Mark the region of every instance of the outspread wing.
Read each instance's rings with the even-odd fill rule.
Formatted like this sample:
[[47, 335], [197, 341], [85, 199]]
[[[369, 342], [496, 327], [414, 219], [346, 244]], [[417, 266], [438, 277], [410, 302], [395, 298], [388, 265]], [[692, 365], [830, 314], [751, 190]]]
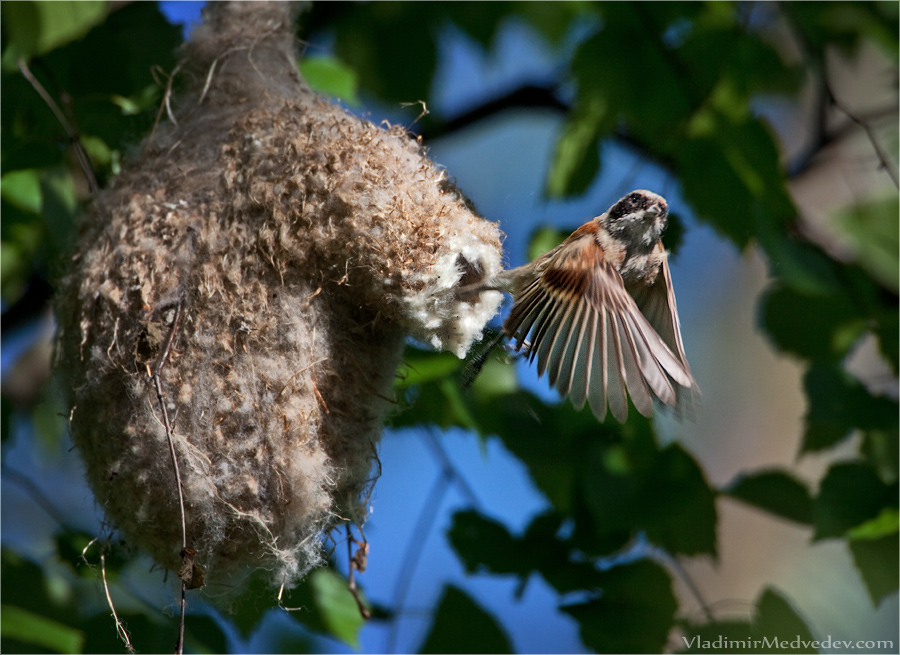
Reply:
[[[680, 328], [680, 324], [673, 284], [667, 258], [663, 256], [661, 267], [656, 279], [651, 285], [637, 284], [629, 286], [627, 290], [634, 299], [638, 307], [657, 333], [676, 356], [690, 379], [690, 384], [676, 390], [678, 397], [676, 405], [680, 407], [694, 400], [698, 395], [698, 387], [692, 376], [684, 348]], [[658, 243], [656, 247], [657, 253], [665, 254], [663, 243]]]
[[579, 410], [587, 400], [599, 421], [604, 419], [608, 408], [616, 419], [625, 422], [628, 410], [626, 391], [639, 411], [647, 417], [652, 413], [652, 396], [671, 406], [678, 400], [673, 384], [690, 387], [693, 383], [689, 370], [653, 327], [625, 288], [621, 276], [607, 260], [593, 233], [579, 230], [561, 246], [546, 256], [546, 265], [535, 269], [535, 277], [520, 290], [504, 326], [505, 333], [515, 340], [517, 349], [529, 341], [529, 355], [532, 362], [536, 357], [539, 376], [547, 372], [549, 381], [563, 396], [568, 395]]

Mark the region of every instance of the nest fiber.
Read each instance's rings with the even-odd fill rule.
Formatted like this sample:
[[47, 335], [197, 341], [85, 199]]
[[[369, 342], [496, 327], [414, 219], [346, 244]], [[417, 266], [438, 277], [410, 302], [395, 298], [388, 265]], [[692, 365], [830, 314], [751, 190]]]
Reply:
[[392, 402], [392, 382], [407, 335], [461, 356], [498, 308], [499, 293], [461, 300], [457, 289], [500, 271], [500, 232], [482, 218], [402, 127], [377, 127], [312, 94], [298, 75], [294, 53], [292, 5], [277, 3], [213, 3], [185, 49], [179, 78], [186, 88], [173, 99], [173, 119], [150, 135], [139, 159], [114, 180], [83, 221], [72, 262], [58, 294], [60, 365], [71, 393], [71, 428], [98, 502], [128, 541], [141, 547], [168, 569], [179, 569], [182, 534], [178, 493], [167, 434], [171, 435], [182, 481], [188, 548], [195, 551], [208, 581], [225, 581], [254, 568], [270, 568], [275, 583], [293, 583], [319, 561], [323, 533], [345, 521], [364, 521], [380, 430]]

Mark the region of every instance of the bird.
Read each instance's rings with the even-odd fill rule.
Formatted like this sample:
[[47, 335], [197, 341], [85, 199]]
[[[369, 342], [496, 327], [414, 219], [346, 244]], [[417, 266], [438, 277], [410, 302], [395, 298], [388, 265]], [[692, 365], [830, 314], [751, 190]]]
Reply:
[[501, 291], [513, 296], [513, 305], [503, 324], [501, 336], [508, 337], [516, 352], [525, 352], [532, 363], [536, 359], [538, 376], [547, 374], [549, 382], [580, 411], [587, 401], [598, 420], [604, 421], [608, 411], [622, 424], [628, 417], [628, 396], [641, 415], [652, 416], [654, 399], [668, 406], [684, 409], [699, 395], [684, 349], [667, 253], [660, 239], [667, 223], [668, 205], [662, 196], [643, 189], [630, 192], [600, 215], [586, 222], [555, 248], [523, 266], [503, 271], [470, 287], [466, 292]]

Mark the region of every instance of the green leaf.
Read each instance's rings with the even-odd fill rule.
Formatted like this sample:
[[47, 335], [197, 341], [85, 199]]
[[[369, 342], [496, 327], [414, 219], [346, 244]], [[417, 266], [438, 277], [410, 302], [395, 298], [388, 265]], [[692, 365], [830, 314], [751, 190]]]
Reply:
[[786, 472], [777, 470], [767, 470], [738, 476], [724, 491], [729, 496], [786, 519], [803, 524], [811, 524], [813, 519], [812, 510], [812, 501], [809, 490], [804, 484]]
[[347, 580], [330, 568], [318, 568], [310, 574], [308, 583], [310, 588], [318, 621], [303, 622], [311, 629], [326, 633], [355, 648], [359, 649], [359, 632], [365, 622], [355, 601], [348, 588]]
[[[780, 641], [789, 640], [787, 647], [780, 643], [781, 648], [776, 650], [787, 650], [791, 652], [818, 652], [810, 643], [814, 637], [805, 622], [787, 600], [779, 593], [771, 587], [766, 587], [756, 602], [756, 614], [754, 622], [754, 633], [758, 636], [779, 636]], [[796, 640], [796, 646], [792, 645]]]
[[533, 260], [546, 253], [562, 243], [571, 231], [560, 230], [551, 226], [542, 226], [535, 231], [530, 237], [528, 247], [527, 254], [528, 260]]
[[851, 540], [849, 546], [854, 562], [865, 584], [873, 605], [877, 606], [887, 597], [897, 592], [900, 578], [900, 547], [898, 547], [898, 537], [897, 533], [877, 539]]
[[498, 355], [494, 354], [487, 359], [478, 375], [471, 384], [471, 396], [477, 398], [482, 402], [487, 401], [491, 398], [516, 392], [519, 388], [518, 379], [516, 375], [515, 367], [510, 365], [505, 355]]
[[872, 468], [862, 463], [851, 462], [833, 464], [820, 484], [819, 492], [813, 503], [815, 532], [814, 540], [844, 536], [851, 530], [864, 522], [877, 517], [884, 508], [895, 508], [897, 504], [897, 485], [888, 486], [883, 483]]
[[509, 638], [493, 616], [476, 603], [462, 590], [452, 585], [447, 585], [440, 601], [430, 630], [418, 652], [423, 653], [512, 653], [513, 649]]
[[290, 608], [289, 615], [309, 630], [334, 637], [355, 648], [359, 648], [359, 632], [365, 621], [348, 587], [348, 580], [331, 568], [323, 567], [312, 571], [303, 582], [284, 599], [283, 605]]
[[900, 249], [900, 222], [896, 219], [900, 213], [900, 200], [895, 194], [883, 199], [863, 203], [839, 212], [836, 223], [852, 240], [859, 265], [881, 283], [896, 294], [898, 290], [898, 270], [900, 270], [900, 258], [897, 253]]
[[[246, 578], [242, 583], [240, 593], [233, 603], [231, 609], [231, 621], [242, 638], [248, 638], [253, 632], [262, 620], [266, 613], [277, 607], [277, 600], [267, 577], [268, 572], [257, 570]], [[299, 589], [294, 591], [286, 605], [300, 605], [301, 603], [293, 600], [293, 594], [297, 593]], [[303, 623], [306, 613], [302, 617], [295, 616], [298, 612], [291, 612], [290, 615]], [[305, 581], [300, 586], [300, 590], [305, 585]]]
[[300, 63], [300, 71], [303, 77], [313, 90], [342, 100], [354, 107], [359, 106], [360, 102], [357, 96], [357, 78], [354, 70], [333, 56], [305, 57]]
[[673, 554], [697, 555], [702, 553], [716, 555], [716, 521], [715, 494], [706, 481], [702, 471], [692, 457], [677, 443], [658, 450], [652, 440], [646, 439], [640, 447], [634, 442], [628, 444], [625, 450], [595, 445], [583, 459], [581, 482], [586, 504], [598, 529], [609, 533], [625, 530], [636, 532], [642, 529], [651, 541]]
[[599, 152], [601, 139], [611, 127], [605, 101], [598, 97], [589, 97], [578, 104], [564, 125], [561, 135], [557, 141], [546, 184], [546, 195], [551, 198], [582, 195], [589, 187], [599, 172], [600, 166]]
[[185, 632], [185, 651], [197, 653], [226, 653], [228, 648], [227, 637], [218, 621], [211, 616], [191, 615], [186, 619]]
[[11, 605], [3, 605], [0, 609], [0, 614], [3, 618], [0, 622], [0, 634], [4, 639], [15, 639], [21, 642], [42, 647], [55, 652], [64, 653], [80, 653], [85, 639], [84, 633], [79, 630], [62, 624], [30, 611]]
[[770, 256], [773, 268], [777, 266], [779, 274], [800, 277], [806, 272], [794, 259], [775, 251], [774, 246], [786, 242], [785, 229], [796, 213], [786, 188], [777, 145], [769, 128], [759, 120], [750, 117], [735, 123], [710, 108], [695, 113], [687, 130], [688, 138], [681, 140], [672, 152], [677, 171], [682, 179], [685, 197], [696, 211], [699, 218], [709, 223], [720, 233], [740, 248], [745, 247], [753, 236], [757, 237]]
[[878, 321], [873, 331], [878, 339], [880, 352], [885, 357], [895, 376], [900, 368], [900, 314], [897, 310], [897, 306], [895, 302], [892, 306], [887, 307], [885, 312], [878, 317]]
[[801, 29], [802, 36], [807, 48], [821, 61], [825, 56], [825, 50], [837, 46], [851, 53], [855, 52], [861, 42], [870, 40], [882, 47], [893, 60], [897, 57], [897, 15], [892, 3], [846, 1], [821, 4], [797, 3], [783, 9]]
[[664, 25], [653, 10], [631, 3], [608, 3], [603, 6], [603, 28], [579, 45], [570, 67], [578, 86], [579, 101], [589, 98], [602, 99], [614, 122], [623, 121], [645, 141], [650, 142], [654, 139], [667, 140], [678, 133], [678, 126], [689, 117], [695, 100], [688, 81], [662, 39]]
[[850, 299], [843, 294], [836, 294], [825, 296], [809, 296], [783, 286], [775, 285], [766, 291], [760, 304], [761, 324], [776, 347], [804, 358], [837, 361], [846, 355], [865, 330], [866, 322]]
[[504, 525], [473, 510], [464, 510], [454, 514], [452, 525], [448, 532], [448, 539], [461, 560], [467, 573], [526, 574], [530, 571], [532, 560], [517, 539], [511, 535]]
[[840, 365], [817, 362], [811, 366], [804, 377], [804, 388], [809, 404], [805, 418], [805, 427], [801, 452], [819, 451], [839, 443], [855, 429], [870, 430], [885, 430], [896, 439], [898, 416], [897, 402], [888, 398], [874, 396], [860, 383], [846, 372]]
[[561, 43], [568, 33], [571, 23], [577, 20], [580, 27], [599, 18], [597, 4], [584, 0], [574, 0], [570, 2], [560, 3], [528, 2], [517, 3], [515, 7], [517, 13], [521, 14], [533, 28], [537, 30], [554, 44]]
[[806, 623], [786, 599], [775, 589], [767, 586], [755, 601], [753, 616], [746, 620], [734, 619], [718, 620], [697, 625], [689, 622], [685, 627], [686, 634], [681, 637], [686, 647], [683, 652], [698, 653], [721, 652], [750, 653], [818, 653], [816, 642]]
[[33, 170], [18, 170], [4, 174], [0, 180], [0, 196], [9, 203], [25, 211], [37, 214], [41, 212], [42, 200], [40, 185], [39, 171]]
[[887, 484], [893, 484], [898, 482], [898, 465], [900, 465], [900, 441], [897, 430], [884, 430], [877, 429], [865, 431], [859, 453], [865, 458], [866, 463], [874, 469], [881, 480]]
[[342, 11], [331, 17], [327, 24], [334, 30], [336, 55], [357, 73], [360, 85], [384, 100], [396, 102], [414, 102], [428, 99], [431, 81], [437, 58], [436, 43], [428, 23], [423, 24], [421, 11], [417, 6], [400, 3], [369, 3], [353, 7], [353, 11]]
[[395, 385], [395, 390], [404, 390], [414, 386], [441, 380], [457, 373], [462, 365], [461, 361], [451, 353], [439, 353], [412, 348], [407, 348], [403, 357], [403, 364], [396, 378]]
[[[479, 418], [486, 432], [498, 434], [506, 447], [528, 467], [532, 479], [557, 510], [564, 513], [571, 511], [576, 479], [577, 454], [580, 450], [581, 437], [602, 439], [617, 428], [597, 423], [590, 411], [578, 412], [567, 403], [554, 407], [548, 406], [530, 393], [521, 391], [495, 399]], [[549, 440], [546, 435], [554, 435]]]
[[868, 520], [853, 528], [847, 531], [846, 536], [852, 540], [868, 540], [879, 539], [886, 536], [892, 535], [896, 535], [900, 529], [900, 514], [896, 508], [884, 508], [875, 518]]
[[94, 0], [83, 0], [79, 1], [37, 2], [25, 1], [10, 3], [4, 3], [3, 12], [6, 33], [11, 36], [2, 58], [3, 71], [16, 70], [16, 61], [20, 58], [29, 59], [34, 56], [43, 54], [83, 36], [94, 26], [102, 22], [107, 12], [107, 2]]
[[41, 188], [44, 200], [43, 209], [43, 216], [49, 227], [51, 236], [57, 238], [60, 244], [66, 244], [65, 235], [72, 232], [75, 217], [78, 212], [78, 202], [76, 196], [74, 180], [70, 171], [61, 167], [56, 167], [44, 170], [41, 176]]
[[580, 633], [585, 645], [600, 653], [638, 653], [661, 652], [665, 649], [668, 636], [674, 622], [677, 605], [669, 575], [659, 564], [648, 560], [642, 560], [634, 563], [617, 566], [600, 574], [601, 595], [596, 599], [583, 603], [561, 607], [580, 624]]

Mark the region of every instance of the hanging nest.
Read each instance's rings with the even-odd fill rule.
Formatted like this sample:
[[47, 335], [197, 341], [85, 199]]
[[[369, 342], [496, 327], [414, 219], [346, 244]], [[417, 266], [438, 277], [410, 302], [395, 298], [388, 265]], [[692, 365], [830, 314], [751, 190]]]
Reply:
[[462, 356], [498, 308], [500, 293], [461, 300], [456, 290], [500, 271], [501, 245], [498, 227], [482, 218], [402, 126], [377, 127], [314, 95], [298, 75], [293, 34], [296, 6], [277, 3], [212, 3], [183, 51], [182, 90], [172, 101], [172, 121], [158, 127], [142, 147], [142, 155], [103, 192], [83, 222], [70, 267], [58, 291], [59, 364], [71, 394], [71, 429], [97, 500], [114, 526], [166, 568], [177, 571], [183, 562], [181, 513], [170, 440], [182, 482], [186, 541], [210, 582], [230, 583], [257, 567], [270, 569], [273, 583], [291, 585], [321, 561], [322, 535], [341, 523], [365, 521], [378, 439], [392, 400], [392, 382], [407, 336]]

